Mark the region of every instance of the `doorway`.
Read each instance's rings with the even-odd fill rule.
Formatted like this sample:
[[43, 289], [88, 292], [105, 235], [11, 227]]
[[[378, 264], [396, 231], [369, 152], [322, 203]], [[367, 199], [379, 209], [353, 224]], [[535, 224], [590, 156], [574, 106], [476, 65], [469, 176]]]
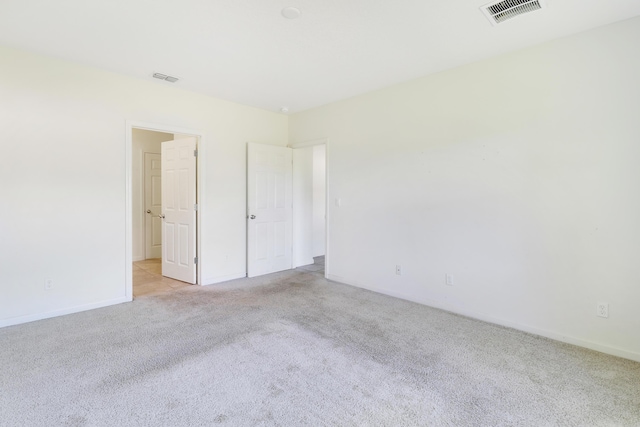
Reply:
[[294, 230], [294, 267], [302, 270], [321, 274], [326, 277], [326, 270], [325, 266], [327, 242], [327, 149], [326, 139], [291, 145], [293, 152], [293, 179], [294, 183], [293, 206]]
[[327, 250], [328, 232], [327, 203], [327, 140], [323, 139], [284, 147], [249, 143], [247, 162], [247, 275], [251, 277], [305, 266], [306, 271], [313, 271], [326, 277], [328, 273]]
[[[127, 206], [126, 237], [127, 241], [125, 294], [130, 301], [133, 297], [167, 292], [191, 284], [199, 284], [200, 270], [197, 260], [200, 243], [199, 235], [200, 223], [199, 207], [197, 203], [201, 189], [198, 184], [203, 174], [197, 155], [202, 146], [202, 133], [194, 131], [144, 123], [127, 122]], [[183, 200], [189, 204], [188, 208], [182, 205]], [[189, 250], [183, 250], [178, 246], [186, 246]], [[176, 274], [176, 266], [182, 270]]]
[[162, 192], [161, 169], [161, 142], [173, 140], [175, 134], [135, 128], [132, 131], [132, 232], [133, 262], [161, 258], [162, 243], [161, 224], [161, 202]]
[[154, 258], [138, 261], [134, 261], [132, 267], [132, 277], [133, 297], [149, 296], [154, 295], [163, 294], [191, 285], [191, 284], [166, 277], [162, 275], [162, 265], [161, 258]]

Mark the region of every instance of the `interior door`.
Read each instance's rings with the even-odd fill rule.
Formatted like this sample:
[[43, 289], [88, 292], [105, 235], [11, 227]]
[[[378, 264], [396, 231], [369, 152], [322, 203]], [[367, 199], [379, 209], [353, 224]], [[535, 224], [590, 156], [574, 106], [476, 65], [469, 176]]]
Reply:
[[250, 143], [248, 147], [247, 180], [247, 254], [248, 260], [247, 271], [248, 277], [253, 277], [292, 268], [292, 152], [291, 148]]
[[161, 189], [161, 155], [158, 153], [152, 153], [144, 152], [144, 177], [145, 221], [145, 259], [162, 258], [162, 221], [160, 215], [162, 211], [162, 207], [161, 202], [162, 198]]
[[162, 269], [162, 275], [192, 284], [196, 284], [196, 214], [197, 210], [196, 199], [196, 137], [190, 137], [161, 143], [162, 183]]

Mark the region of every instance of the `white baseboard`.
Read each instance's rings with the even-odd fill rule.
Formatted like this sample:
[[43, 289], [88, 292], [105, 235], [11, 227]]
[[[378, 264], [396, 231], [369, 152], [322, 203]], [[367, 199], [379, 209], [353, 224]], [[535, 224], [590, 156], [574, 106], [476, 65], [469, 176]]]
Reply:
[[619, 357], [635, 361], [640, 362], [640, 354], [626, 350], [566, 335], [556, 332], [542, 329], [495, 317], [489, 315], [438, 301], [413, 296], [368, 286], [360, 284], [356, 281], [339, 276], [333, 275], [327, 275], [329, 280], [379, 293], [393, 297], [425, 305], [479, 320], [503, 326], [566, 343], [586, 348]]
[[202, 285], [205, 286], [237, 279], [239, 279], [247, 277], [246, 272], [242, 272], [240, 273], [236, 273], [228, 275], [218, 276], [217, 276], [213, 278], [208, 278], [204, 280], [203, 279]]
[[88, 304], [57, 310], [47, 312], [28, 315], [4, 319], [0, 319], [0, 327], [11, 326], [54, 317], [100, 308], [131, 301], [131, 299], [126, 297], [119, 297], [119, 298]]

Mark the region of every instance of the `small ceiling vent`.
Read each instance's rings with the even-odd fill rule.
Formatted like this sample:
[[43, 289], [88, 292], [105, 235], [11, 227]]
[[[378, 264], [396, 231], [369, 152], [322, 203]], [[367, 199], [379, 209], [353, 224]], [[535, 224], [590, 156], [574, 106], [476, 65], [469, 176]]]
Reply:
[[154, 73], [153, 76], [155, 78], [167, 81], [173, 83], [177, 82], [179, 79], [175, 77], [170, 76], [159, 73]]
[[499, 2], [486, 5], [481, 7], [482, 11], [492, 24], [496, 25], [512, 18], [531, 12], [542, 9], [546, 6], [544, 0], [504, 0]]

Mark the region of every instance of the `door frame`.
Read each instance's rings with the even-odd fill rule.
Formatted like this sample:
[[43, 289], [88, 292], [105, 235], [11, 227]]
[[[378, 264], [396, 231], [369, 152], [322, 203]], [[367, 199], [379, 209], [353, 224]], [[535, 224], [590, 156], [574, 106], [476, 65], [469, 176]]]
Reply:
[[196, 269], [196, 285], [202, 285], [202, 264], [201, 260], [202, 248], [202, 220], [205, 216], [204, 212], [205, 176], [205, 165], [203, 161], [206, 145], [204, 132], [197, 130], [173, 126], [137, 121], [131, 121], [127, 120], [125, 126], [126, 135], [125, 150], [125, 297], [127, 301], [133, 301], [133, 286], [132, 281], [133, 267], [132, 202], [132, 133], [134, 128], [165, 133], [189, 135], [197, 138], [197, 145], [198, 155], [196, 159], [196, 195], [198, 206], [196, 214], [196, 255], [199, 259]]
[[[330, 172], [329, 166], [330, 162], [330, 150], [329, 139], [325, 137], [317, 139], [298, 142], [289, 144], [288, 147], [294, 149], [305, 148], [320, 145], [325, 145], [325, 262], [324, 277], [328, 279], [330, 274], [330, 245], [330, 214], [329, 203], [331, 192], [329, 176]], [[293, 235], [292, 246], [295, 254], [296, 242], [297, 242], [295, 234]], [[296, 203], [295, 198], [292, 203]]]

